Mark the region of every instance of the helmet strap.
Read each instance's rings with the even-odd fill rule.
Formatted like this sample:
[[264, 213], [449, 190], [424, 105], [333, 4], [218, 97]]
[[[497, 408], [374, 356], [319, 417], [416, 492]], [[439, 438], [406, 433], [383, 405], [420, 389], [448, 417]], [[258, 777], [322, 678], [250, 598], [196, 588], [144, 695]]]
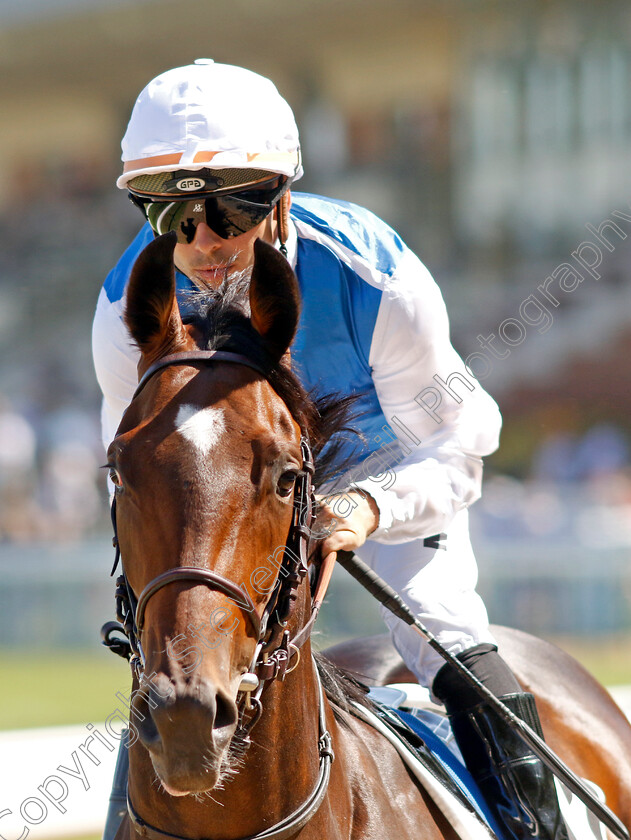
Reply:
[[276, 205], [276, 217], [278, 229], [278, 236], [280, 244], [279, 250], [286, 258], [288, 253], [287, 250], [286, 243], [288, 236], [288, 228], [289, 224], [288, 213], [288, 203], [286, 195], [283, 195]]

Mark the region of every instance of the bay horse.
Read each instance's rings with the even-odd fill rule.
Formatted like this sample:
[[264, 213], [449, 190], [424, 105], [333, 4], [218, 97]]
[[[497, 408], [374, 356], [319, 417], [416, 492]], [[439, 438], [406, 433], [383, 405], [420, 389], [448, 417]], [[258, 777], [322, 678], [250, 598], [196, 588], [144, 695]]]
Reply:
[[[311, 651], [312, 585], [307, 549], [313, 506], [312, 465], [344, 412], [310, 401], [289, 366], [286, 356], [298, 324], [300, 308], [297, 280], [287, 262], [274, 248], [257, 241], [250, 286], [234, 281], [224, 295], [191, 302], [192, 313], [183, 319], [176, 299], [173, 260], [174, 234], [156, 238], [139, 257], [129, 282], [125, 321], [140, 351], [139, 385], [107, 454], [110, 476], [116, 488], [114, 518], [123, 571], [117, 590], [119, 615], [131, 640], [133, 672], [128, 812], [115, 838], [239, 840], [243, 838], [326, 840], [455, 840], [456, 832], [428, 794], [413, 779], [393, 746], [354, 712], [353, 702], [365, 703], [361, 689], [325, 663], [315, 666]], [[631, 818], [631, 727], [624, 725], [610, 699], [586, 676], [568, 665], [560, 686], [558, 656], [533, 647], [516, 670], [523, 678], [541, 671], [528, 685], [547, 690], [542, 714], [548, 740], [577, 772], [592, 777], [604, 789], [614, 810], [628, 825]], [[569, 694], [588, 698], [571, 706], [570, 722], [562, 711]]]

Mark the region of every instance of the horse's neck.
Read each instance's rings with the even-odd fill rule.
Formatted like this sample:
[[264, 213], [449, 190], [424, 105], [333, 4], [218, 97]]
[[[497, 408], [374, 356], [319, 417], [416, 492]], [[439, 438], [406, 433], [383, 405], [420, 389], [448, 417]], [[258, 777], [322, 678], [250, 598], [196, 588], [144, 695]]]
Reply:
[[303, 647], [300, 665], [281, 682], [277, 680], [269, 684], [262, 693], [263, 712], [251, 735], [251, 743], [236, 774], [230, 774], [221, 788], [196, 798], [189, 796], [178, 798], [171, 797], [151, 781], [155, 776], [146, 751], [140, 745], [133, 747], [130, 781], [131, 798], [142, 817], [162, 830], [178, 835], [191, 836], [191, 831], [207, 837], [210, 826], [221, 825], [222, 836], [237, 838], [254, 834], [285, 818], [305, 801], [316, 785], [319, 771], [319, 720], [318, 683], [308, 641]]

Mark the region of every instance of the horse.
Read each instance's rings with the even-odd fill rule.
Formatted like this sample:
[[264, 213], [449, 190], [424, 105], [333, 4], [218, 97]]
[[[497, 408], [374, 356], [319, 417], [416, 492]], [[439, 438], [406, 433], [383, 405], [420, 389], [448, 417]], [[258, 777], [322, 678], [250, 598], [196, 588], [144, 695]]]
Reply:
[[[492, 625], [491, 629], [501, 652], [518, 679], [523, 690], [534, 694], [547, 743], [565, 762], [575, 774], [596, 784], [605, 794], [607, 804], [626, 826], [631, 826], [631, 727], [627, 718], [610, 695], [579, 662], [556, 645], [514, 628]], [[369, 685], [380, 686], [413, 683], [417, 680], [396, 651], [388, 635], [378, 635], [350, 642], [342, 642], [326, 650], [327, 657], [356, 678]]]
[[[297, 281], [288, 263], [273, 247], [257, 241], [250, 283], [233, 281], [223, 294], [193, 300], [184, 318], [176, 300], [173, 259], [174, 235], [156, 237], [138, 258], [129, 283], [124, 319], [140, 352], [139, 384], [108, 452], [108, 468], [115, 490], [113, 517], [123, 572], [117, 584], [118, 615], [129, 637], [133, 679], [130, 725], [128, 810], [115, 839], [181, 840], [188, 838], [283, 840], [299, 836], [304, 840], [456, 839], [455, 828], [404, 765], [396, 748], [355, 711], [366, 702], [363, 688], [333, 665], [312, 656], [310, 634], [319, 604], [310, 552], [317, 464], [327, 463], [323, 449], [334, 431], [344, 428], [345, 412], [330, 401], [314, 402], [302, 388], [288, 361], [301, 310]], [[567, 684], [557, 690], [560, 669], [554, 655], [532, 667], [539, 648], [525, 646], [522, 674], [543, 700], [544, 727], [551, 744], [578, 770], [594, 777], [621, 818], [630, 823], [631, 727], [623, 728], [610, 701], [587, 677], [568, 667]], [[560, 703], [579, 688], [588, 698], [571, 706], [578, 725], [570, 728]], [[404, 672], [388, 666], [377, 674], [376, 682]], [[360, 657], [349, 665], [357, 672], [370, 663]], [[600, 721], [596, 739], [589, 727], [596, 718]]]

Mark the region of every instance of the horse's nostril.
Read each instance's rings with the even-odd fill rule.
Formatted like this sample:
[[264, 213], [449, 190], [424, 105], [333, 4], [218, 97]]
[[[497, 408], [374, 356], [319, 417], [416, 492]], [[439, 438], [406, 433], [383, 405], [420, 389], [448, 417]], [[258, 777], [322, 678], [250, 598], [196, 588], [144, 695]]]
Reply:
[[238, 710], [235, 702], [226, 694], [209, 683], [195, 686], [175, 686], [174, 691], [167, 696], [158, 693], [146, 695], [140, 692], [134, 699], [133, 710], [142, 743], [153, 752], [163, 752], [176, 739], [192, 737], [193, 733], [204, 733], [204, 739], [214, 740], [213, 731], [218, 739], [217, 744], [222, 744], [231, 737], [231, 729], [238, 723]]
[[216, 711], [214, 729], [232, 726], [237, 723], [238, 714], [236, 704], [219, 692], [216, 697]]
[[160, 740], [160, 735], [153, 717], [151, 708], [145, 697], [139, 700], [136, 697], [132, 709], [131, 722], [138, 732], [141, 741], [147, 748], [151, 747], [156, 748]]

